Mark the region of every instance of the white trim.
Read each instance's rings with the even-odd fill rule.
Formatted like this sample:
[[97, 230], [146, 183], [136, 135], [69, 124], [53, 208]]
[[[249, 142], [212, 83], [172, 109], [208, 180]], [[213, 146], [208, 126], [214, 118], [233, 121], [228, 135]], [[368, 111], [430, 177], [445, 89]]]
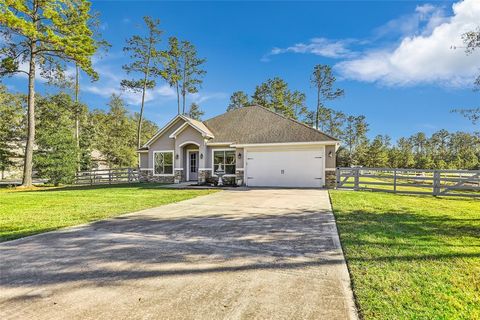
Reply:
[[[175, 162], [175, 151], [173, 150], [154, 150], [152, 154], [153, 160], [152, 158], [153, 170], [153, 176], [174, 176], [175, 174], [174, 170], [176, 169], [174, 168]], [[168, 153], [166, 152], [171, 152], [172, 154], [172, 174], [156, 174], [155, 171], [155, 154], [158, 153]]]
[[[189, 144], [193, 144], [197, 146], [198, 147], [200, 147], [200, 144], [196, 142], [192, 141], [186, 141], [184, 142], [177, 147], [183, 147], [185, 145]], [[198, 150], [197, 148], [196, 150]]]
[[336, 168], [325, 168], [325, 171], [336, 171]]
[[[197, 157], [197, 166], [199, 163], [199, 150], [197, 149], [187, 149], [186, 166], [187, 166], [186, 175], [186, 181], [190, 181], [190, 176], [189, 178], [190, 172], [190, 156], [189, 158], [190, 153], [195, 152], [196, 152], [198, 156]], [[198, 174], [199, 168], [197, 168], [197, 182], [198, 180]]]
[[157, 133], [155, 133], [153, 137], [144, 144], [143, 147], [146, 147], [153, 143], [158, 137], [168, 129], [175, 123], [177, 119], [181, 119], [185, 121], [188, 121], [185, 117], [181, 115], [178, 115], [171, 120], [162, 128], [157, 131]]
[[305, 145], [328, 145], [337, 144], [340, 142], [336, 141], [315, 141], [311, 142], [297, 142], [277, 143], [268, 143], [248, 144], [233, 144], [229, 146], [232, 147], [243, 148], [248, 147], [258, 147], [279, 146], [293, 146], [300, 145], [298, 146]]
[[137, 153], [147, 153], [150, 151], [148, 150], [137, 150]]
[[[214, 166], [214, 152], [217, 151], [235, 151], [235, 171], [236, 169], [236, 149], [234, 148], [224, 148], [222, 149], [212, 149], [211, 152], [212, 171], [212, 175], [213, 177], [217, 177], [217, 175], [215, 175]], [[228, 176], [226, 173], [224, 176]]]
[[200, 133], [201, 133], [202, 137], [214, 138], [212, 135], [207, 132], [206, 132], [199, 128], [189, 121], [188, 121], [183, 124], [168, 137], [171, 138], [175, 138], [189, 125]]
[[200, 168], [197, 170], [210, 171], [214, 169], [211, 168]]
[[230, 146], [235, 143], [233, 142], [220, 142], [208, 143], [207, 141], [206, 145], [209, 146]]
[[236, 168], [237, 171], [244, 171], [244, 168]]
[[184, 168], [174, 168], [174, 170], [184, 170]]

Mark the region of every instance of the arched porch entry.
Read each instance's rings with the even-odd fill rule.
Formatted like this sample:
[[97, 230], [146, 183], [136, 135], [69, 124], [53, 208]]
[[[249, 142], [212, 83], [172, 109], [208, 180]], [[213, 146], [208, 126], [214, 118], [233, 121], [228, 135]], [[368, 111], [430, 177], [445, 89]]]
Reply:
[[200, 145], [195, 142], [191, 141], [186, 143], [181, 146], [182, 150], [183, 162], [184, 173], [184, 177], [183, 177], [185, 181], [198, 181], [199, 176], [200, 160]]

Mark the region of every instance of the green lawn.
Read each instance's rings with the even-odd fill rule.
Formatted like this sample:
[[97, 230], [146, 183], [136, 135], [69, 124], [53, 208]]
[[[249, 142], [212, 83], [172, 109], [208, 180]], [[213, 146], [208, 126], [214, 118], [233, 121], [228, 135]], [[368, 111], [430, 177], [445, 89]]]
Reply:
[[0, 189], [0, 241], [9, 240], [48, 231], [110, 217], [125, 213], [175, 202], [214, 192], [213, 190], [174, 190], [164, 189], [158, 184], [133, 184], [125, 185], [86, 187], [45, 188], [33, 191], [9, 189], [4, 188]]
[[411, 196], [382, 193], [334, 190], [330, 192], [341, 240], [352, 277], [354, 291], [361, 314], [366, 319], [480, 319], [480, 201], [476, 199], [450, 198], [435, 198], [431, 196]]

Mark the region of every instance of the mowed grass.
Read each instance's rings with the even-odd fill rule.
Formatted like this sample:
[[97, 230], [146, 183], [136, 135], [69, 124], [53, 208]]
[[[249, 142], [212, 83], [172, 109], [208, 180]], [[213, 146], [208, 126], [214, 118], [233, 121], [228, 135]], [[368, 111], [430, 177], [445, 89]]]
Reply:
[[480, 319], [480, 201], [476, 199], [454, 198], [437, 198], [430, 196], [420, 196], [398, 195], [379, 192], [362, 192], [335, 190], [330, 192], [341, 240], [352, 277], [354, 291], [360, 312], [364, 319]]
[[40, 188], [38, 190], [0, 189], [0, 241], [4, 241], [75, 225], [106, 218], [130, 212], [180, 201], [215, 192], [214, 190], [181, 190], [163, 189], [160, 184], [138, 184], [88, 187]]

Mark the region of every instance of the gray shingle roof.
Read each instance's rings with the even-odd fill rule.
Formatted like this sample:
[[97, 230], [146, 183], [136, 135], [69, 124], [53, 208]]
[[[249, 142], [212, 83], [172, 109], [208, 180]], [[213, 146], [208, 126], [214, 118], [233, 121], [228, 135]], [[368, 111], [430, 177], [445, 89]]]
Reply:
[[330, 141], [338, 140], [322, 132], [297, 121], [290, 119], [260, 106], [250, 106], [231, 111], [202, 122], [210, 129], [214, 136], [214, 138], [208, 142], [215, 143], [227, 142], [241, 144], [268, 143], [303, 142]]

